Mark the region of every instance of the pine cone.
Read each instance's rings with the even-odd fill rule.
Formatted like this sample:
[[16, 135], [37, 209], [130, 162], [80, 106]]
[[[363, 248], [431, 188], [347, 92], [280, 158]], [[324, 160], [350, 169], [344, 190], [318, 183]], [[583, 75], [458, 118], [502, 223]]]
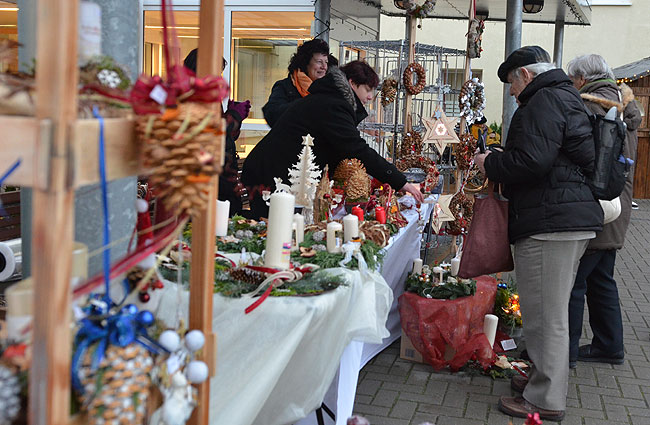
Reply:
[[347, 182], [355, 171], [362, 170], [365, 174], [366, 170], [365, 167], [361, 161], [355, 158], [350, 159], [345, 159], [341, 161], [338, 165], [334, 173], [334, 179], [338, 181]]
[[150, 384], [149, 373], [153, 365], [153, 361], [149, 352], [141, 344], [133, 343], [126, 347], [112, 346], [108, 347], [104, 357], [96, 371], [90, 369], [93, 350], [89, 350], [79, 371], [79, 375], [85, 391], [80, 398], [84, 406], [88, 410], [89, 424], [104, 425], [138, 424], [144, 421], [146, 407]]
[[262, 272], [243, 267], [244, 268], [235, 268], [230, 270], [230, 275], [232, 279], [240, 281], [251, 284], [258, 285], [262, 283], [266, 279], [266, 275]]
[[158, 196], [164, 203], [167, 209], [173, 212], [189, 211], [192, 215], [203, 209], [208, 201], [208, 192], [210, 185], [210, 177], [220, 172], [221, 168], [218, 164], [220, 154], [219, 147], [223, 140], [221, 122], [213, 112], [204, 105], [191, 103], [179, 105], [177, 112], [167, 112], [168, 115], [154, 116], [138, 116], [136, 130], [142, 142], [142, 161], [145, 167], [152, 169], [152, 175], [148, 178], [151, 184], [159, 187]]
[[345, 187], [345, 194], [347, 199], [352, 200], [366, 199], [369, 198], [371, 189], [371, 181], [367, 174], [366, 174], [365, 170], [356, 170], [350, 177], [347, 181]]

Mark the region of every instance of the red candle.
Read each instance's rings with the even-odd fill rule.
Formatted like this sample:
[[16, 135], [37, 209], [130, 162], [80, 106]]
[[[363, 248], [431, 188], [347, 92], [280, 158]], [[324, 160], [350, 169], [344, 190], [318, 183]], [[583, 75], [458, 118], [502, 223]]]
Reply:
[[351, 214], [356, 215], [359, 219], [359, 221], [363, 221], [364, 219], [364, 213], [362, 209], [358, 206], [354, 206], [351, 211]]
[[385, 209], [381, 206], [377, 206], [375, 209], [376, 220], [382, 224], [386, 224], [386, 214]]

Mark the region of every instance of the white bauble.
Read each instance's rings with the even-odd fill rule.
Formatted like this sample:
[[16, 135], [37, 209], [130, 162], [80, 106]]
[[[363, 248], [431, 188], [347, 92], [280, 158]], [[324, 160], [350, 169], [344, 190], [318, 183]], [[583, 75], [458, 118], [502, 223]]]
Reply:
[[139, 213], [143, 213], [148, 211], [149, 207], [149, 205], [147, 201], [143, 199], [138, 198], [137, 200], [136, 198], [136, 209]]
[[167, 330], [162, 332], [158, 340], [161, 346], [170, 352], [175, 352], [180, 346], [180, 337], [175, 331], [171, 330]]
[[185, 373], [187, 377], [190, 382], [196, 384], [200, 383], [204, 381], [208, 378], [209, 373], [207, 364], [202, 361], [195, 360], [188, 363], [185, 369]]
[[185, 344], [188, 349], [192, 352], [198, 351], [204, 346], [205, 342], [205, 337], [203, 333], [199, 330], [192, 330], [185, 335]]

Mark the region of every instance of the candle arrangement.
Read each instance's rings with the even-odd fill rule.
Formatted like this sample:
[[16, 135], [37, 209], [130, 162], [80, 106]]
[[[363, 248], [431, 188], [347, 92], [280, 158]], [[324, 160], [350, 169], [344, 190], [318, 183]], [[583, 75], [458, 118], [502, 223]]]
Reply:
[[474, 295], [476, 291], [476, 281], [472, 279], [463, 279], [452, 276], [451, 271], [451, 264], [445, 263], [432, 267], [426, 265], [422, 266], [420, 259], [415, 259], [414, 262], [413, 272], [408, 276], [406, 283], [406, 291], [416, 293], [421, 296], [428, 298], [443, 299], [454, 299], [462, 297]]

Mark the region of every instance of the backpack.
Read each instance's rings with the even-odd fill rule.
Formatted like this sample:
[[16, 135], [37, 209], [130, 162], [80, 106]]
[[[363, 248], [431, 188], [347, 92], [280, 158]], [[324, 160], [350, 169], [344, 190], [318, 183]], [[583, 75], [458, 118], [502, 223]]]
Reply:
[[624, 151], [626, 136], [626, 124], [617, 116], [616, 107], [612, 107], [605, 116], [595, 114], [585, 107], [592, 125], [592, 130], [595, 147], [595, 160], [593, 172], [587, 177], [586, 181], [596, 199], [601, 200], [612, 200], [621, 194], [625, 186], [633, 161], [624, 156]]

